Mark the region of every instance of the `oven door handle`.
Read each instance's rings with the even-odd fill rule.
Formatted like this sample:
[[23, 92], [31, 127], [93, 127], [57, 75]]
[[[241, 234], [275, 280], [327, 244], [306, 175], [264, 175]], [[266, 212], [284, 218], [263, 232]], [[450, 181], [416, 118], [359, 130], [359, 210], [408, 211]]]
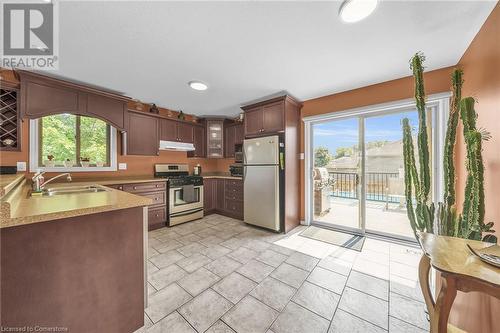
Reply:
[[170, 217], [178, 217], [183, 216], [190, 215], [194, 213], [196, 213], [203, 210], [204, 209], [202, 206], [201, 208], [197, 208], [193, 209], [170, 214]]

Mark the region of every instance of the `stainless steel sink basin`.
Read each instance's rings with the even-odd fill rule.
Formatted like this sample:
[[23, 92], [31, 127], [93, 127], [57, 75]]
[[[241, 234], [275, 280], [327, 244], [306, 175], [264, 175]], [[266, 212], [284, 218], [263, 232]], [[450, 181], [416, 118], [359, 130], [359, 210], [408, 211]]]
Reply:
[[43, 196], [50, 196], [68, 194], [94, 193], [108, 191], [105, 187], [98, 185], [82, 185], [80, 186], [70, 186], [62, 187], [48, 188], [43, 190], [42, 193]]

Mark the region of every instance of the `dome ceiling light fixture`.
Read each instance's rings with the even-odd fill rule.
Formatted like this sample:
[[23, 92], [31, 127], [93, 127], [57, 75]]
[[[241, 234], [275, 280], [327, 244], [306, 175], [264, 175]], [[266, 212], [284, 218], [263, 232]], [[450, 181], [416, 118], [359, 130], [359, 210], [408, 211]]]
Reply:
[[340, 7], [339, 11], [339, 15], [342, 21], [346, 23], [353, 23], [358, 22], [364, 19], [373, 13], [377, 6], [379, 0], [344, 0]]
[[193, 89], [199, 91], [203, 91], [208, 89], [208, 85], [200, 81], [191, 81], [187, 84]]

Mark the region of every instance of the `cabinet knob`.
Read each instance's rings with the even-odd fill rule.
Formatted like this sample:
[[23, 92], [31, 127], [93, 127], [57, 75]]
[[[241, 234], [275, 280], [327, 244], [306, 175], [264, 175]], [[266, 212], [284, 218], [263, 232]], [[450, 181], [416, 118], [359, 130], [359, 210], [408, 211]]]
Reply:
[[133, 188], [134, 190], [137, 189], [137, 186], [134, 186]]
[[157, 197], [155, 197], [154, 200], [157, 201], [160, 199]]
[[159, 184], [156, 184], [157, 189], [159, 186]]
[[155, 217], [159, 217], [159, 214], [155, 214]]

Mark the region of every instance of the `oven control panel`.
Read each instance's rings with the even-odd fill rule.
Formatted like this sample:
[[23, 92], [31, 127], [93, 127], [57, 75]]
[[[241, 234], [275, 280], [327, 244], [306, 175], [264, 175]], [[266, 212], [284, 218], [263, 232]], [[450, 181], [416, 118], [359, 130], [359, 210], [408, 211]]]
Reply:
[[186, 185], [202, 186], [203, 184], [203, 178], [199, 176], [186, 176], [182, 177], [170, 178], [168, 180], [169, 187], [178, 187]]

